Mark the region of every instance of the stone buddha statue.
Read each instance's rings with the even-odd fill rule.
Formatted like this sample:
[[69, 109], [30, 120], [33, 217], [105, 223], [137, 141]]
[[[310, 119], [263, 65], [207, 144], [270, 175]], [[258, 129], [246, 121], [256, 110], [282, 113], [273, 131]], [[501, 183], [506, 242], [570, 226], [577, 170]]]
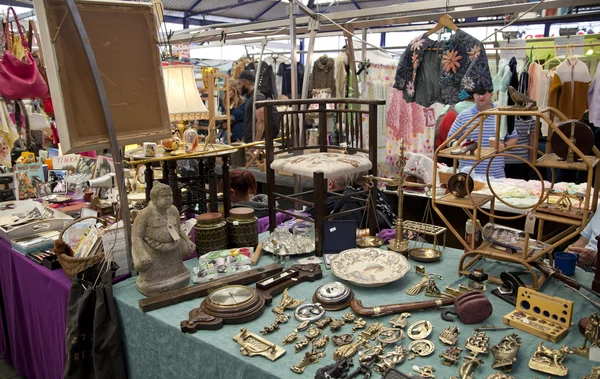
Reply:
[[150, 194], [150, 202], [148, 206], [139, 212], [133, 225], [133, 232], [132, 251], [134, 267], [139, 273], [136, 282], [136, 286], [139, 292], [146, 296], [151, 296], [174, 289], [183, 288], [189, 284], [190, 272], [183, 263], [183, 258], [192, 253], [197, 246], [180, 230], [179, 211], [173, 204], [173, 193], [169, 186], [155, 181]]

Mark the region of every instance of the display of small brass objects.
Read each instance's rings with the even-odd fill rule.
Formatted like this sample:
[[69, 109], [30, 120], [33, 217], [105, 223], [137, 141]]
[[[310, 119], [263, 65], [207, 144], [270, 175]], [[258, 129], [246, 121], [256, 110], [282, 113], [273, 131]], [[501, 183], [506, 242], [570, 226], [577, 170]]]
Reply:
[[492, 364], [492, 368], [497, 369], [502, 369], [506, 373], [512, 371], [512, 365], [517, 359], [516, 357], [518, 352], [522, 345], [521, 339], [517, 334], [513, 333], [504, 337], [499, 343], [490, 349], [494, 357], [494, 361]]
[[342, 319], [347, 323], [351, 323], [355, 321], [356, 319], [356, 315], [355, 315], [351, 312], [347, 312], [347, 313], [343, 315]]
[[475, 356], [478, 354], [488, 354], [489, 350], [489, 344], [488, 346], [489, 338], [485, 332], [475, 332], [472, 336], [468, 338], [465, 344], [465, 348], [471, 352]]
[[298, 374], [302, 374], [307, 366], [320, 362], [318, 361], [325, 356], [325, 350], [327, 346], [330, 338], [326, 335], [321, 338], [315, 341], [313, 341], [313, 345], [311, 351], [306, 352], [304, 357], [300, 363], [296, 366], [292, 366], [290, 369], [294, 372]]
[[[599, 337], [599, 327], [600, 321], [598, 316], [596, 313], [592, 313], [588, 318], [588, 324], [585, 330], [584, 335], [584, 340], [583, 345], [574, 349], [574, 353], [584, 357], [589, 358], [589, 349], [593, 346], [597, 346]], [[586, 346], [589, 342], [590, 346]]]
[[340, 330], [345, 324], [344, 320], [342, 319], [334, 319], [329, 325], [331, 332], [335, 333], [336, 332]]
[[297, 327], [292, 330], [297, 333], [300, 331], [303, 331], [307, 329], [310, 326], [311, 322], [309, 321], [302, 321]]
[[406, 337], [405, 336], [403, 330], [398, 328], [387, 328], [389, 329], [384, 329], [379, 332], [376, 337], [379, 342], [386, 344], [391, 344], [395, 343]]
[[475, 356], [468, 355], [464, 357], [464, 362], [461, 366], [459, 370], [459, 375], [460, 379], [473, 379], [473, 371], [478, 368], [483, 364], [483, 361]]
[[356, 342], [341, 346], [337, 348], [334, 352], [334, 360], [341, 359], [339, 358], [344, 358], [348, 359], [352, 357], [357, 352], [360, 347], [368, 344], [368, 340], [364, 338], [359, 337]]
[[325, 310], [318, 302], [313, 304], [304, 304], [300, 306], [296, 309], [294, 313], [295, 317], [298, 321], [309, 321], [314, 322], [320, 320], [325, 314]]
[[515, 378], [506, 374], [498, 372], [496, 372], [493, 374], [488, 376], [487, 379], [515, 379]]
[[260, 334], [265, 335], [272, 333], [280, 328], [278, 323], [277, 322], [273, 322], [272, 324], [263, 328], [264, 329], [260, 331]]
[[379, 356], [380, 362], [374, 365], [374, 370], [379, 374], [383, 375], [391, 369], [403, 362], [408, 352], [404, 347], [400, 346], [395, 346], [393, 351], [387, 353]]
[[285, 314], [276, 314], [275, 317], [275, 321], [279, 324], [287, 323], [290, 319], [290, 316], [284, 313]]
[[367, 339], [374, 340], [379, 332], [380, 331], [386, 327], [381, 323], [376, 323], [370, 324], [365, 330], [360, 333], [360, 337]]
[[354, 321], [352, 331], [355, 332], [360, 329], [362, 329], [366, 327], [367, 323], [363, 318], [360, 318]]
[[400, 315], [396, 315], [392, 317], [392, 319], [388, 322], [395, 328], [403, 328], [407, 326], [408, 321], [408, 317], [412, 316], [411, 315], [410, 313], [401, 313]]
[[429, 279], [427, 283], [424, 288], [425, 288], [425, 296], [432, 297], [454, 297], [451, 295], [445, 294], [440, 291], [435, 282], [435, 280], [431, 279]]
[[272, 312], [278, 314], [284, 314], [284, 311], [288, 309], [293, 309], [304, 303], [307, 299], [301, 299], [297, 300], [290, 296], [287, 289], [285, 289], [282, 294], [282, 297], [279, 304], [276, 307], [272, 308]]
[[320, 320], [316, 322], [315, 321], [315, 326], [316, 326], [321, 329], [323, 329], [329, 325], [333, 320], [333, 318], [331, 317], [327, 317], [325, 318]]
[[298, 334], [293, 332], [285, 336], [282, 342], [283, 345], [289, 344], [297, 340], [298, 336]]
[[409, 328], [407, 333], [409, 338], [413, 340], [419, 340], [427, 338], [432, 332], [433, 328], [431, 322], [424, 320], [422, 320], [412, 324]]
[[378, 344], [371, 347], [366, 348], [366, 349], [359, 352], [359, 357], [358, 359], [360, 364], [369, 366], [376, 362], [379, 358], [379, 355], [383, 354], [385, 348], [382, 344]]
[[559, 349], [552, 349], [543, 345], [543, 342], [540, 342], [534, 354], [529, 362], [529, 368], [552, 375], [559, 376], [566, 376], [568, 373], [568, 368], [564, 367], [563, 361], [569, 354], [573, 354], [573, 352], [568, 346], [564, 345]]
[[439, 339], [443, 344], [451, 346], [455, 345], [457, 341], [457, 337], [460, 332], [459, 328], [455, 326], [449, 326], [444, 329], [439, 335]]
[[233, 337], [233, 340], [237, 342], [241, 346], [240, 350], [243, 356], [250, 356], [261, 355], [273, 361], [275, 361], [286, 353], [286, 350], [267, 340], [253, 333], [249, 332], [246, 328], [242, 328], [239, 334]]
[[336, 335], [332, 337], [333, 344], [336, 346], [342, 346], [350, 344], [353, 341], [354, 337], [352, 334], [344, 334], [340, 335]]
[[600, 379], [600, 366], [596, 366], [592, 368], [590, 375], [588, 375], [582, 378], [583, 379]]
[[462, 353], [463, 349], [455, 346], [452, 346], [440, 355], [440, 358], [443, 358], [444, 360], [443, 364], [446, 366], [450, 366], [459, 362], [461, 353]]
[[308, 338], [304, 337], [303, 339], [299, 341], [294, 345], [295, 353], [298, 353], [310, 344], [310, 340]]
[[425, 339], [421, 340], [416, 340], [411, 343], [408, 347], [410, 353], [407, 359], [411, 360], [419, 356], [424, 357], [430, 355], [434, 352], [435, 348], [433, 343], [428, 340]]
[[423, 378], [435, 378], [434, 372], [437, 371], [431, 366], [425, 366], [421, 367], [417, 366], [413, 366], [413, 371], [419, 374]]
[[321, 329], [319, 329], [313, 326], [311, 326], [307, 331], [305, 335], [305, 338], [312, 340], [318, 337], [322, 333]]

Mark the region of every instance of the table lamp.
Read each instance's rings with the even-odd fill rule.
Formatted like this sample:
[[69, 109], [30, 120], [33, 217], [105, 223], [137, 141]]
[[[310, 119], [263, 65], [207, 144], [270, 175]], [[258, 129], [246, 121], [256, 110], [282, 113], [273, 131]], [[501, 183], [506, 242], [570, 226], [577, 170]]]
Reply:
[[169, 66], [163, 66], [163, 73], [170, 121], [184, 121], [204, 119], [209, 119], [209, 112], [201, 98], [196, 83], [193, 66], [189, 65], [173, 65]]

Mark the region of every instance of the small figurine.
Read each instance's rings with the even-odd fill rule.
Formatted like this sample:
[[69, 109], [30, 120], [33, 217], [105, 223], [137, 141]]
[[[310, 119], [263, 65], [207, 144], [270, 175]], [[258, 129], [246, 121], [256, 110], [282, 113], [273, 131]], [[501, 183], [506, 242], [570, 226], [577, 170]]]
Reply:
[[340, 330], [345, 323], [344, 320], [340, 319], [334, 319], [329, 325], [331, 332], [334, 333]]
[[[598, 342], [599, 336], [598, 334], [599, 330], [599, 318], [596, 313], [592, 313], [588, 318], [588, 324], [585, 330], [584, 337], [584, 342], [582, 346], [574, 349], [574, 353], [581, 356], [585, 357], [589, 357], [589, 349], [594, 346], [598, 346]], [[586, 346], [589, 341], [590, 346]]]
[[327, 317], [325, 318], [320, 320], [316, 322], [315, 323], [315, 324], [318, 328], [323, 329], [329, 325], [333, 320], [333, 318], [331, 317]]
[[393, 351], [387, 353], [379, 356], [380, 362], [374, 365], [374, 369], [376, 372], [382, 375], [392, 369], [399, 364], [403, 362], [408, 352], [404, 347], [400, 346], [395, 346]]
[[451, 346], [455, 345], [457, 341], [457, 335], [458, 335], [460, 331], [458, 327], [454, 326], [455, 327], [447, 327], [440, 333], [439, 338], [440, 341], [445, 344]]
[[494, 361], [492, 364], [492, 368], [497, 369], [502, 368], [504, 372], [511, 372], [513, 363], [517, 360], [516, 356], [518, 352], [522, 345], [520, 337], [514, 333], [504, 337], [501, 342], [491, 348], [491, 351], [494, 357]]
[[412, 315], [409, 313], [401, 313], [400, 315], [396, 315], [391, 319], [389, 323], [395, 328], [405, 328], [408, 322], [408, 318]]
[[285, 289], [282, 294], [282, 297], [279, 304], [276, 307], [272, 308], [272, 312], [276, 314], [283, 314], [286, 309], [293, 309], [297, 307], [306, 301], [306, 299], [301, 299], [297, 300], [290, 296], [287, 289]]
[[298, 336], [298, 334], [293, 332], [284, 337], [282, 344], [285, 345], [293, 342], [297, 340]]
[[325, 334], [323, 337], [313, 341], [311, 351], [305, 353], [305, 355], [299, 365], [290, 367], [292, 371], [298, 374], [302, 374], [307, 366], [313, 364], [317, 363], [322, 358], [326, 355], [325, 351], [329, 341], [329, 337]]
[[356, 317], [352, 312], [348, 312], [341, 318], [347, 323], [351, 323], [355, 321]]
[[534, 354], [529, 362], [529, 368], [556, 376], [566, 376], [568, 373], [568, 368], [564, 367], [563, 361], [569, 354], [573, 354], [573, 351], [566, 345], [557, 350], [543, 346], [543, 342], [540, 342]]
[[278, 323], [277, 322], [273, 322], [273, 323], [263, 328], [264, 329], [260, 331], [260, 334], [265, 335], [272, 333], [280, 328]]
[[146, 296], [153, 296], [168, 291], [185, 287], [189, 284], [190, 276], [190, 271], [183, 263], [183, 259], [195, 250], [196, 246], [180, 228], [179, 210], [173, 204], [173, 193], [169, 186], [155, 181], [150, 194], [150, 204], [138, 213], [133, 225], [132, 236], [132, 252], [134, 267], [139, 273], [135, 283], [139, 292]]
[[275, 322], [279, 324], [287, 323], [289, 321], [290, 317], [290, 316], [284, 313], [282, 314], [276, 314], [275, 317]]
[[359, 356], [358, 361], [359, 359], [360, 364], [369, 366], [376, 362], [379, 358], [379, 355], [383, 354], [384, 350], [384, 346], [381, 344], [377, 344], [376, 346], [370, 347], [363, 351], [359, 352]]

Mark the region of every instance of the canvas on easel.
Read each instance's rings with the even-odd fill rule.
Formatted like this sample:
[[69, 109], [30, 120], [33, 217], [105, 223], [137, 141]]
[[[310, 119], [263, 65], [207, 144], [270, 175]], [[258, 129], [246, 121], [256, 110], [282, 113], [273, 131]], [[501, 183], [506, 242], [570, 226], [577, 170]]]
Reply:
[[[155, 9], [151, 3], [112, 1], [78, 1], [77, 6], [102, 75], [118, 141], [122, 145], [160, 140], [171, 136], [167, 105], [158, 46], [158, 35], [155, 20]], [[35, 0], [34, 5], [40, 28], [41, 44], [46, 57], [48, 80], [63, 154], [110, 148], [109, 135], [99, 97], [93, 80], [81, 80], [93, 77], [81, 42], [65, 2], [57, 0]]]

